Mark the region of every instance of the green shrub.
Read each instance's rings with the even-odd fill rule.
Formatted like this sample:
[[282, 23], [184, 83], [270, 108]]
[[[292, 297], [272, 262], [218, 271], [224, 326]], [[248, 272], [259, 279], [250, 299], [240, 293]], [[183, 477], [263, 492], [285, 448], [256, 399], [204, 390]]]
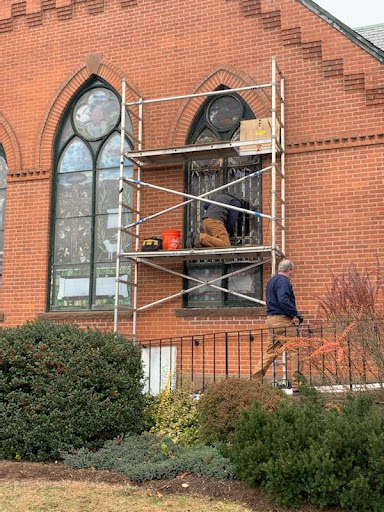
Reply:
[[197, 413], [197, 402], [193, 397], [193, 391], [185, 385], [172, 391], [168, 387], [159, 393], [156, 402], [152, 401], [151, 409], [152, 411], [154, 424], [151, 429], [152, 432], [160, 436], [168, 437], [177, 443], [184, 445], [192, 445], [196, 443], [198, 439], [199, 427]]
[[384, 410], [365, 397], [349, 401], [339, 412], [334, 408], [324, 408], [318, 403], [302, 402], [290, 404], [282, 403], [275, 412], [269, 414], [256, 404], [251, 411], [244, 412], [237, 426], [230, 452], [230, 456], [236, 467], [237, 474], [251, 486], [262, 486], [280, 505], [291, 506], [298, 506], [303, 502], [308, 501], [317, 506], [341, 506], [352, 512], [379, 512], [384, 510]]
[[143, 430], [147, 431], [151, 431], [152, 428], [154, 428], [156, 421], [155, 417], [159, 406], [159, 395], [152, 395], [148, 393], [144, 394], [145, 400], [145, 405], [143, 413], [143, 420], [144, 428]]
[[123, 337], [95, 330], [85, 331], [74, 325], [45, 322], [32, 322], [20, 327], [0, 329], [0, 344], [3, 355], [1, 363], [1, 379], [4, 392], [4, 437], [1, 456], [5, 458], [29, 458], [33, 461], [59, 457], [60, 451], [85, 446], [101, 446], [105, 439], [111, 439], [122, 432], [137, 432], [141, 430], [144, 399], [142, 392], [142, 374], [140, 349]]
[[201, 474], [222, 479], [233, 478], [233, 467], [229, 460], [223, 457], [215, 447], [202, 446], [184, 447], [167, 438], [162, 438], [150, 433], [144, 433], [140, 436], [129, 436], [106, 442], [103, 448], [93, 453], [87, 449], [80, 449], [76, 454], [67, 454], [64, 461], [66, 465], [75, 468], [88, 468], [92, 467], [97, 469], [112, 470], [124, 473], [133, 481], [141, 481], [164, 478], [172, 478], [186, 471], [197, 474]]
[[282, 392], [268, 385], [263, 385], [259, 381], [247, 380], [241, 380], [232, 378], [220, 381], [211, 385], [198, 402], [198, 417], [200, 425], [200, 433], [201, 439], [208, 443], [213, 443], [223, 441], [228, 441], [233, 433], [235, 425], [240, 415], [241, 409], [248, 409], [252, 407], [253, 403], [257, 400], [266, 411], [274, 411], [284, 396]]

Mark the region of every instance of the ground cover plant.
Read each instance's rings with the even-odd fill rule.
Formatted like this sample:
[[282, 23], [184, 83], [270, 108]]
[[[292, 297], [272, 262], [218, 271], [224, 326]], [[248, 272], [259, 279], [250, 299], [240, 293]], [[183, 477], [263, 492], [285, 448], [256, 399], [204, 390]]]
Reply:
[[221, 455], [218, 449], [212, 446], [197, 445], [190, 447], [184, 447], [175, 443], [170, 439], [146, 432], [141, 435], [129, 436], [106, 442], [102, 449], [94, 452], [84, 448], [72, 454], [64, 454], [64, 464], [74, 468], [92, 468], [118, 471], [126, 475], [133, 481], [141, 481], [165, 478], [173, 478], [185, 472], [205, 475], [222, 479], [232, 478], [234, 474], [233, 467], [230, 461]]
[[36, 321], [19, 327], [0, 330], [1, 364], [1, 383], [4, 394], [3, 408], [3, 439], [0, 456], [4, 458], [28, 458], [32, 460], [43, 460], [60, 457], [62, 451], [87, 446], [101, 446], [105, 439], [111, 439], [123, 432], [140, 432], [142, 428], [144, 397], [142, 393], [142, 370], [140, 349], [123, 337], [97, 330], [83, 330], [75, 325]]
[[318, 397], [293, 403], [281, 403], [274, 413], [267, 413], [257, 403], [251, 411], [245, 411], [236, 429], [230, 453], [238, 475], [252, 486], [261, 486], [279, 504], [294, 507], [308, 501], [317, 506], [341, 506], [351, 512], [382, 512], [384, 508], [384, 409], [374, 404], [370, 396], [363, 396], [356, 398], [350, 398], [343, 407], [324, 407]]

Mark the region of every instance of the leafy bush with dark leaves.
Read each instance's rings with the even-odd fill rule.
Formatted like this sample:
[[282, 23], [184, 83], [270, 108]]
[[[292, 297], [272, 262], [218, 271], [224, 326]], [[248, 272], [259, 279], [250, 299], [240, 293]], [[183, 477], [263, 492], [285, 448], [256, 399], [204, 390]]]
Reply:
[[250, 485], [263, 487], [279, 504], [287, 506], [298, 506], [303, 502], [308, 501], [317, 506], [340, 506], [351, 512], [382, 512], [384, 508], [384, 409], [374, 405], [368, 396], [346, 402], [342, 409], [322, 407], [319, 403], [311, 403], [307, 401], [292, 404], [282, 403], [274, 413], [270, 414], [257, 405], [250, 411], [244, 412], [236, 430], [230, 453], [231, 458], [235, 464], [238, 475]]
[[101, 446], [106, 439], [111, 439], [123, 432], [139, 432], [142, 425], [144, 402], [142, 391], [142, 370], [140, 349], [123, 337], [96, 330], [85, 331], [74, 325], [37, 321], [19, 327], [0, 330], [1, 362], [1, 382], [4, 394], [3, 437], [1, 457], [6, 458], [29, 458], [34, 461], [60, 457], [60, 451], [87, 446]]
[[240, 415], [241, 409], [250, 409], [257, 400], [265, 410], [270, 411], [275, 410], [283, 397], [283, 393], [272, 386], [262, 384], [258, 381], [248, 380], [242, 380], [231, 378], [212, 384], [198, 402], [198, 417], [200, 425], [200, 438], [206, 442], [211, 443], [224, 441], [228, 441], [233, 433], [235, 425]]
[[94, 453], [86, 449], [81, 449], [76, 453], [66, 455], [64, 461], [66, 465], [75, 468], [88, 468], [92, 467], [97, 469], [112, 470], [124, 473], [133, 481], [141, 481], [164, 478], [172, 478], [186, 471], [197, 474], [201, 474], [222, 479], [233, 478], [233, 467], [229, 459], [224, 458], [216, 448], [201, 445], [190, 447], [184, 447], [175, 443], [171, 439], [157, 436], [149, 433], [143, 433], [142, 435], [128, 436], [111, 441], [107, 441], [102, 449]]

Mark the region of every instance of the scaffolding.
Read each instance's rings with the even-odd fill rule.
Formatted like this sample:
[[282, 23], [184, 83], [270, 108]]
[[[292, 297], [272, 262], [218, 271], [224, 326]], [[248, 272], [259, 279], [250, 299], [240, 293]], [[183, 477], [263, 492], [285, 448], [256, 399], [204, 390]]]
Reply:
[[[271, 263], [271, 275], [275, 275], [277, 257], [284, 257], [285, 253], [285, 130], [284, 77], [277, 64], [276, 57], [271, 58], [271, 79], [270, 83], [186, 95], [148, 99], [138, 98], [134, 101], [126, 102], [126, 80], [122, 81], [121, 128], [121, 146], [116, 267], [116, 279], [114, 313], [114, 332], [118, 333], [119, 313], [125, 308], [120, 304], [121, 286], [132, 286], [132, 305], [129, 309], [132, 313], [132, 338], [136, 340], [138, 313], [207, 286], [260, 305], [265, 305], [264, 301], [218, 285], [217, 281], [233, 276], [269, 262]], [[140, 250], [140, 227], [146, 222], [196, 201], [214, 204], [221, 204], [208, 197], [222, 190], [264, 174], [270, 176], [270, 214], [255, 211], [228, 205], [226, 207], [270, 222], [270, 243], [266, 245], [255, 245], [235, 246], [223, 249], [219, 248], [163, 250], [150, 252]], [[269, 121], [270, 129], [266, 139], [255, 135], [245, 139], [170, 147], [143, 149], [143, 106], [155, 103], [178, 101], [201, 97], [221, 96], [233, 93], [255, 93], [266, 106], [271, 114]], [[237, 157], [270, 154], [271, 161], [270, 165], [200, 195], [194, 195], [149, 183], [142, 179], [145, 169], [154, 164], [183, 163], [214, 158]], [[143, 264], [179, 277], [183, 281], [194, 284], [161, 299], [138, 306], [139, 282], [139, 264]], [[238, 261], [247, 262], [247, 266], [216, 278], [206, 281], [169, 268], [165, 264], [170, 261]], [[140, 211], [141, 197], [147, 187], [181, 197], [183, 201], [171, 207], [146, 217], [142, 216]], [[126, 129], [126, 111], [136, 119], [138, 130], [137, 137]], [[124, 234], [133, 237], [135, 241], [134, 250], [126, 252], [122, 244]], [[124, 201], [124, 190], [129, 186], [135, 195], [134, 207]], [[122, 261], [131, 261], [131, 279], [121, 275]], [[129, 178], [124, 171], [127, 158], [134, 164], [134, 174]], [[124, 216], [127, 212], [137, 217], [131, 223], [124, 224]], [[126, 152], [126, 135], [134, 142], [134, 148]]]

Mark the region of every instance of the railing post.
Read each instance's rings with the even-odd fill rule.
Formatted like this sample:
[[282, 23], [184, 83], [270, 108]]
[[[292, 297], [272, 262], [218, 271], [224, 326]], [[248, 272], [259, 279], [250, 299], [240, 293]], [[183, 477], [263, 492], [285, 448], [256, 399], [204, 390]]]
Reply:
[[213, 339], [213, 380], [215, 383], [216, 379], [216, 335], [214, 332]]
[[228, 359], [228, 332], [225, 332], [225, 373], [227, 379], [228, 377], [229, 366]]
[[183, 337], [180, 337], [180, 383], [182, 386], [183, 382]]
[[240, 341], [241, 337], [240, 332], [239, 330], [237, 334], [238, 344], [238, 377], [240, 380], [241, 372], [241, 345]]
[[252, 343], [254, 340], [254, 338], [251, 331], [249, 331], [249, 362], [250, 376], [250, 380], [252, 380]]
[[194, 380], [194, 338], [192, 335], [191, 342], [191, 382], [195, 381]]
[[352, 369], [351, 352], [350, 339], [348, 335], [347, 339], [348, 355], [348, 369], [349, 387], [349, 388], [351, 392], [353, 388], [353, 384], [352, 379], [353, 379], [352, 374]]
[[[263, 367], [264, 360], [263, 362], [264, 356], [264, 330], [261, 330], [260, 346], [261, 354], [261, 364]], [[264, 381], [264, 375], [262, 374], [261, 382], [263, 383]]]
[[205, 335], [203, 335], [202, 338], [202, 374], [203, 372], [202, 379], [202, 389], [204, 392], [205, 386]]

